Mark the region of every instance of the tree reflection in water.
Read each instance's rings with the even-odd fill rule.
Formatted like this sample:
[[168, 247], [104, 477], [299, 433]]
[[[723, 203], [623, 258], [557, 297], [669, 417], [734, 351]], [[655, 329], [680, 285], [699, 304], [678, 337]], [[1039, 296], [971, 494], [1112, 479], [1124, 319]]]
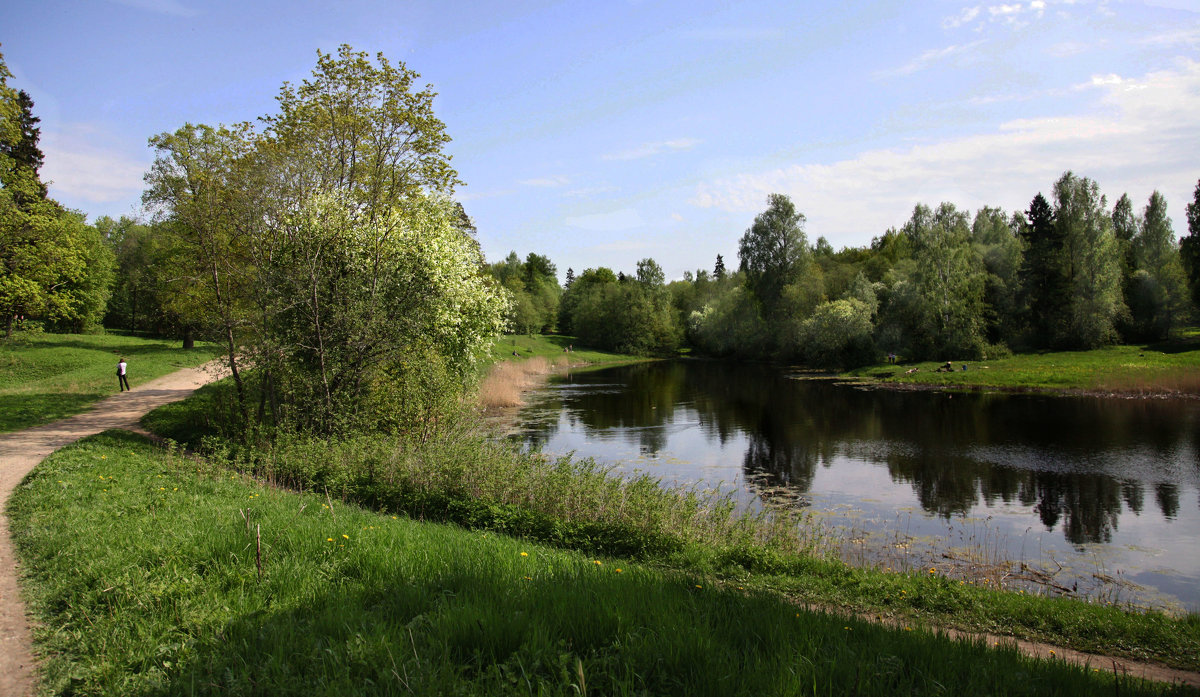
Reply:
[[836, 479], [839, 462], [851, 460], [885, 468], [893, 484], [910, 487], [923, 510], [944, 518], [966, 515], [979, 506], [1002, 502], [1030, 507], [1045, 530], [1059, 529], [1072, 545], [1111, 542], [1123, 511], [1138, 516], [1144, 509], [1147, 489], [1153, 489], [1155, 506], [1169, 522], [1179, 514], [1181, 488], [1196, 490], [1200, 472], [1200, 406], [1194, 401], [1152, 400], [871, 390], [802, 378], [768, 366], [741, 366], [700, 361], [670, 361], [574, 373], [543, 394], [527, 413], [523, 439], [531, 446], [545, 445], [564, 425], [597, 444], [595, 452], [580, 452], [605, 461], [605, 443], [624, 442], [650, 458], [671, 450], [724, 447], [745, 443], [740, 465], [743, 479], [764, 498], [784, 488], [793, 500], [811, 491], [820, 467]]

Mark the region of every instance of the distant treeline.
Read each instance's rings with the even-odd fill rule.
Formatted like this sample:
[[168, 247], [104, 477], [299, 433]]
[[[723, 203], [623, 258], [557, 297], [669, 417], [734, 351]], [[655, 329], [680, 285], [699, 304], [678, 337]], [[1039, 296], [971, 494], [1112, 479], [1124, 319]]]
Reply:
[[1095, 181], [1067, 171], [1054, 185], [1050, 200], [1038, 193], [1024, 212], [985, 207], [971, 215], [950, 203], [916, 206], [909, 220], [863, 246], [834, 250], [823, 237], [810, 245], [805, 232], [805, 217], [787, 196], [774, 194], [740, 240], [738, 270], [730, 272], [719, 254], [712, 272], [702, 269], [668, 284], [654, 259], [642, 259], [631, 276], [602, 267], [566, 273], [565, 288], [558, 287], [555, 266], [545, 257], [531, 253], [524, 262], [514, 253], [488, 270], [513, 296], [509, 327], [516, 332], [556, 331], [577, 335], [581, 343], [612, 350], [667, 355], [686, 345], [711, 356], [794, 361], [829, 368], [869, 364], [890, 353], [905, 359], [977, 359], [1018, 350], [1091, 348], [1115, 342], [1160, 340], [1191, 317], [1200, 301], [1200, 182], [1187, 211], [1189, 233], [1179, 244], [1167, 215], [1167, 200], [1156, 190], [1139, 213], [1128, 195], [1122, 195], [1111, 210]]

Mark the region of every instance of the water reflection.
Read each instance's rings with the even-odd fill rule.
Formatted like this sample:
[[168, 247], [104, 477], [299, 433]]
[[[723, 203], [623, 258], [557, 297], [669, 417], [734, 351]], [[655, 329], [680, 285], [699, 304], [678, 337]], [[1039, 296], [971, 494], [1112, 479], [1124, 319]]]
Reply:
[[[1123, 515], [1139, 516], [1152, 504], [1167, 523], [1178, 518], [1182, 492], [1197, 492], [1200, 475], [1200, 406], [1196, 402], [862, 390], [824, 381], [804, 380], [766, 366], [732, 366], [694, 360], [628, 366], [567, 376], [560, 384], [544, 392], [525, 414], [525, 441], [612, 462], [622, 447], [633, 448], [643, 460], [705, 450], [723, 452], [725, 468], [740, 459], [735, 478], [762, 497], [783, 486], [794, 498], [812, 491], [818, 474], [838, 488], [839, 462], [849, 460], [885, 468], [892, 484], [909, 488], [922, 509], [941, 518], [966, 515], [978, 507], [1011, 504], [1030, 508], [1045, 530], [1058, 530], [1072, 545], [1112, 542]], [[862, 496], [880, 496], [879, 491], [862, 491]]]

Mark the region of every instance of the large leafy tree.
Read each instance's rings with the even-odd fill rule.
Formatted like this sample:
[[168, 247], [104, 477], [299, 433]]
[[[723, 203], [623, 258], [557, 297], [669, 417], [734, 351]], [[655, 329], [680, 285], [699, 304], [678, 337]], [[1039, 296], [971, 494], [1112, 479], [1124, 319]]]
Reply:
[[747, 289], [760, 305], [763, 316], [769, 323], [777, 319], [784, 297], [784, 288], [800, 279], [811, 262], [811, 254], [804, 231], [805, 215], [797, 210], [788, 196], [781, 194], [771, 194], [768, 198], [768, 209], [756, 216], [753, 224], [742, 237], [739, 243], [740, 269]]
[[912, 277], [920, 302], [920, 324], [911, 328], [915, 346], [920, 354], [938, 358], [976, 357], [983, 350], [982, 321], [984, 278], [979, 260], [971, 245], [971, 233], [965, 212], [958, 211], [952, 203], [942, 203], [935, 211], [922, 204], [917, 205], [903, 231], [911, 240], [915, 265]]
[[1043, 347], [1059, 345], [1066, 341], [1068, 321], [1068, 279], [1065, 242], [1060, 228], [1055, 224], [1054, 211], [1044, 196], [1040, 193], [1031, 201], [1026, 220], [1020, 232], [1026, 247], [1020, 273], [1023, 303], [1028, 309], [1032, 345]]
[[1106, 198], [1101, 194], [1097, 183], [1085, 177], [1079, 177], [1068, 171], [1054, 185], [1055, 207], [1054, 221], [1065, 248], [1069, 299], [1067, 343], [1080, 348], [1091, 348], [1112, 342], [1116, 337], [1115, 322], [1125, 310], [1121, 287], [1120, 247], [1113, 231], [1111, 218], [1106, 208]]
[[1156, 190], [1151, 196], [1142, 216], [1137, 234], [1131, 242], [1136, 269], [1130, 281], [1130, 287], [1126, 295], [1135, 334], [1138, 338], [1153, 339], [1165, 338], [1185, 310], [1187, 301], [1187, 286], [1170, 220], [1167, 215], [1167, 201]]
[[[461, 391], [488, 339], [500, 329], [507, 304], [500, 290], [480, 273], [483, 263], [469, 218], [450, 198], [458, 178], [442, 148], [449, 139], [432, 110], [432, 89], [413, 90], [417, 75], [406, 67], [341, 46], [335, 55], [320, 53], [312, 78], [280, 89], [278, 114], [265, 117], [262, 134], [246, 126], [223, 127], [189, 126], [151, 140], [159, 152], [146, 197], [184, 248], [179, 270], [198, 281], [179, 294], [181, 305], [224, 339], [232, 368], [244, 358], [253, 364], [259, 414], [273, 413], [276, 422], [306, 431], [327, 433], [360, 428], [427, 428], [449, 397]], [[246, 415], [248, 393], [239, 377], [242, 412]]]
[[44, 320], [54, 329], [79, 331], [97, 325], [103, 313], [111, 281], [112, 259], [95, 229], [85, 224], [83, 216], [63, 209], [59, 204], [46, 196], [47, 191], [39, 176], [42, 157], [38, 144], [39, 130], [32, 112], [33, 103], [27, 94], [15, 90], [7, 84], [11, 74], [0, 54], [0, 311], [3, 315], [6, 336], [10, 336], [19, 317]]

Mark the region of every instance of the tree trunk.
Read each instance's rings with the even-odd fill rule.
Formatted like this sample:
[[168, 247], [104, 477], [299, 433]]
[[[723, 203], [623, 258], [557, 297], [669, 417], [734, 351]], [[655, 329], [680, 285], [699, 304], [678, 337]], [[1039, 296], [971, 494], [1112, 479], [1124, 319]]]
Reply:
[[184, 329], [183, 341], [182, 348], [186, 350], [194, 348], [194, 338], [191, 327], [189, 327]]

